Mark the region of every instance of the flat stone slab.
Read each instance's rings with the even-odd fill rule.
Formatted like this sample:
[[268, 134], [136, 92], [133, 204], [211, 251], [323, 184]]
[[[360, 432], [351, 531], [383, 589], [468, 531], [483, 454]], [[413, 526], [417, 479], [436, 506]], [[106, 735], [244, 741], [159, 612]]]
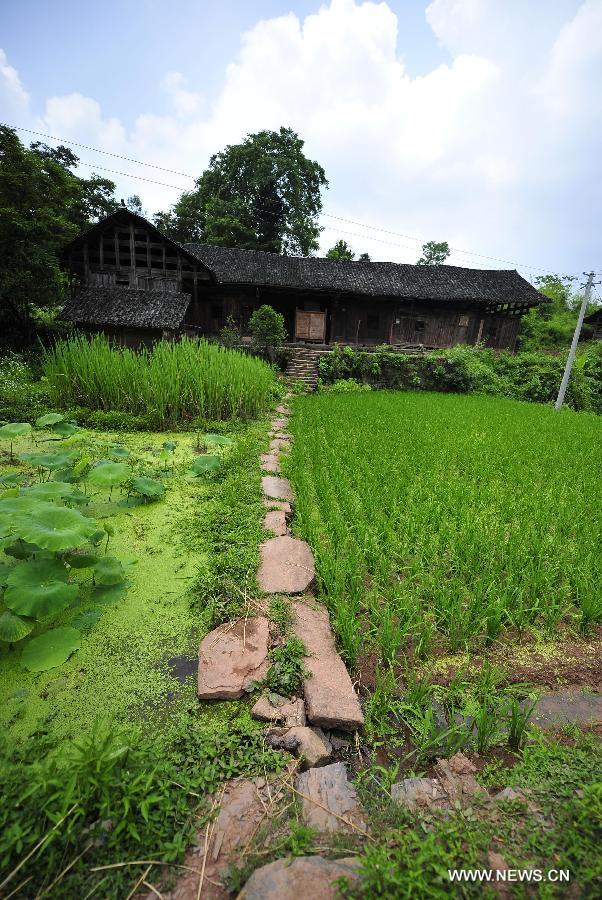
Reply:
[[276, 473], [280, 473], [280, 462], [277, 453], [261, 454], [261, 467], [263, 471]]
[[222, 625], [208, 634], [201, 643], [199, 649], [198, 698], [208, 700], [235, 699], [242, 697], [249, 682], [262, 680], [266, 674], [269, 667], [268, 659], [269, 623], [266, 617], [260, 616]]
[[390, 788], [392, 799], [410, 808], [423, 807], [439, 809], [447, 809], [453, 806], [470, 804], [475, 796], [486, 802], [489, 798], [487, 791], [479, 785], [475, 778], [476, 767], [463, 753], [459, 752], [448, 759], [439, 759], [434, 767], [435, 777], [429, 778], [408, 778]]
[[570, 688], [549, 693], [542, 696], [538, 700], [530, 720], [531, 723], [543, 729], [555, 728], [570, 723], [579, 725], [594, 724], [602, 724], [602, 694], [586, 691], [580, 689]]
[[320, 728], [305, 726], [295, 726], [288, 728], [279, 728], [270, 730], [266, 737], [266, 742], [275, 749], [283, 749], [292, 752], [302, 762], [300, 771], [325, 765], [329, 762], [332, 755], [332, 746], [328, 738]]
[[293, 498], [292, 488], [288, 479], [272, 476], [263, 476], [261, 480], [262, 489], [265, 496], [270, 499], [278, 499], [291, 501]]
[[308, 655], [305, 660], [305, 667], [312, 674], [303, 682], [308, 720], [313, 724], [329, 729], [355, 730], [363, 725], [364, 719], [360, 705], [345, 665], [337, 653], [326, 607], [320, 606], [314, 608], [299, 601], [293, 604], [293, 610], [296, 622], [293, 626], [294, 633], [304, 642]]
[[357, 867], [360, 861], [355, 858], [345, 858], [334, 861], [318, 856], [296, 857], [291, 863], [290, 858], [279, 859], [260, 868], [256, 869], [238, 896], [237, 900], [281, 900], [292, 897], [310, 900], [339, 900], [341, 895], [334, 882], [342, 877], [347, 878], [352, 886], [358, 879]]
[[261, 563], [257, 577], [258, 584], [261, 590], [266, 593], [279, 593], [290, 594], [303, 593], [313, 582], [315, 575], [315, 568], [313, 555], [309, 547], [304, 541], [288, 536], [280, 536], [268, 540], [261, 545]]
[[293, 436], [287, 433], [271, 431], [270, 430], [269, 435], [272, 438], [277, 438], [287, 443], [293, 443]]
[[288, 418], [279, 418], [271, 421], [271, 426], [274, 431], [278, 431], [285, 427], [288, 423]]
[[290, 446], [287, 441], [279, 437], [278, 437], [271, 440], [269, 445], [270, 451], [276, 451], [286, 449], [288, 450]]
[[306, 719], [304, 703], [302, 699], [294, 699], [280, 698], [277, 705], [271, 702], [267, 696], [261, 696], [250, 711], [253, 718], [274, 723], [282, 723], [285, 727], [306, 726]]
[[264, 518], [263, 527], [267, 530], [272, 532], [276, 536], [283, 536], [287, 534], [286, 512], [282, 510], [273, 510], [268, 512], [267, 512]]
[[272, 509], [276, 509], [281, 510], [288, 516], [292, 514], [292, 508], [289, 502], [285, 501], [275, 500], [263, 499], [263, 504], [265, 508]]
[[295, 788], [302, 796], [302, 817], [307, 825], [321, 832], [340, 832], [355, 833], [359, 830], [365, 832], [366, 826], [355, 790], [348, 780], [344, 764], [340, 762], [317, 768], [311, 768], [297, 776]]
[[279, 405], [276, 409], [277, 413], [283, 416], [290, 416], [291, 414], [291, 409], [288, 407], [284, 405]]

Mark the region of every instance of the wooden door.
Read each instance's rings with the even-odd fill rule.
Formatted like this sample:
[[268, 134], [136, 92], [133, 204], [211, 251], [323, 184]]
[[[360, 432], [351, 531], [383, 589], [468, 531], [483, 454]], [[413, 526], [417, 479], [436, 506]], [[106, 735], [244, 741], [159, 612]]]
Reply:
[[326, 321], [326, 313], [322, 311], [312, 311], [296, 309], [295, 322], [295, 340], [304, 340], [323, 343], [325, 341]]

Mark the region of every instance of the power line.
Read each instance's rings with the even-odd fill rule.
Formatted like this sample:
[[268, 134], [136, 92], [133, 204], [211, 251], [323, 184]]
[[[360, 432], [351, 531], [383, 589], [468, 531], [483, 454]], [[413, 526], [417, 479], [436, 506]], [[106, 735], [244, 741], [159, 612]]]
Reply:
[[[196, 181], [196, 176], [146, 162], [95, 147], [34, 130], [19, 126], [14, 126], [7, 123], [0, 123], [6, 127], [31, 134], [68, 145], [74, 146], [133, 163], [137, 165], [148, 167], [163, 171]], [[322, 217], [351, 224], [361, 228], [404, 238], [420, 245], [424, 243], [423, 239], [418, 238], [378, 226], [368, 224], [322, 212]], [[468, 251], [451, 247], [452, 252], [511, 265], [515, 268], [527, 269], [534, 272], [549, 273], [549, 267], [537, 267], [483, 254], [475, 251]], [[97, 169], [121, 176], [181, 191], [186, 190], [183, 187], [169, 184], [139, 176], [84, 162], [78, 159], [78, 164], [92, 169]], [[337, 229], [343, 233], [363, 239], [368, 239], [391, 246], [402, 247], [409, 249], [409, 245], [391, 242], [369, 236]]]

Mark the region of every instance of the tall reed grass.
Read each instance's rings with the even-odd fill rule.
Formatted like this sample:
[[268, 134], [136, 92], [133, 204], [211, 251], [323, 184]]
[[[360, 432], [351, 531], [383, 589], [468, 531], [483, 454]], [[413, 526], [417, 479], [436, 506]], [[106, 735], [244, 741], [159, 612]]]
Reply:
[[199, 417], [211, 420], [257, 417], [267, 410], [274, 394], [275, 374], [269, 366], [259, 359], [200, 340], [183, 339], [177, 342], [160, 341], [148, 349], [130, 349], [111, 346], [105, 336], [99, 335], [89, 339], [80, 335], [56, 343], [44, 356], [43, 366], [53, 404], [63, 408], [81, 406], [97, 410], [114, 410], [135, 415], [146, 415], [157, 427], [178, 425]]
[[538, 625], [553, 635], [561, 625], [585, 629], [602, 621], [602, 484], [599, 473], [602, 421], [593, 414], [556, 411], [516, 401], [472, 396], [381, 392], [333, 395], [328, 393], [298, 399], [291, 425], [295, 438], [289, 470], [295, 489], [297, 530], [314, 548], [321, 592], [329, 607], [341, 646], [350, 662], [374, 647], [383, 663], [394, 663], [409, 647], [426, 656], [436, 643], [454, 651], [474, 648]]

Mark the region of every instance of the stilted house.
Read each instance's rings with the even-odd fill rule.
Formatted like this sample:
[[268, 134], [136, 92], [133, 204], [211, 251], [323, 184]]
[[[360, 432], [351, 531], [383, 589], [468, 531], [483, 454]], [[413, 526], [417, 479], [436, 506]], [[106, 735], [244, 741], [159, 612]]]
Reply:
[[105, 332], [116, 341], [133, 346], [176, 334], [217, 335], [231, 315], [245, 334], [253, 310], [266, 303], [283, 313], [290, 343], [324, 348], [336, 343], [364, 346], [385, 344], [437, 348], [480, 343], [496, 349], [514, 350], [522, 314], [546, 299], [515, 271], [481, 270], [449, 266], [429, 266], [285, 256], [256, 251], [195, 244], [176, 244], [143, 217], [122, 208], [77, 237], [64, 250], [64, 261], [71, 277], [72, 293], [62, 315], [83, 330]]

